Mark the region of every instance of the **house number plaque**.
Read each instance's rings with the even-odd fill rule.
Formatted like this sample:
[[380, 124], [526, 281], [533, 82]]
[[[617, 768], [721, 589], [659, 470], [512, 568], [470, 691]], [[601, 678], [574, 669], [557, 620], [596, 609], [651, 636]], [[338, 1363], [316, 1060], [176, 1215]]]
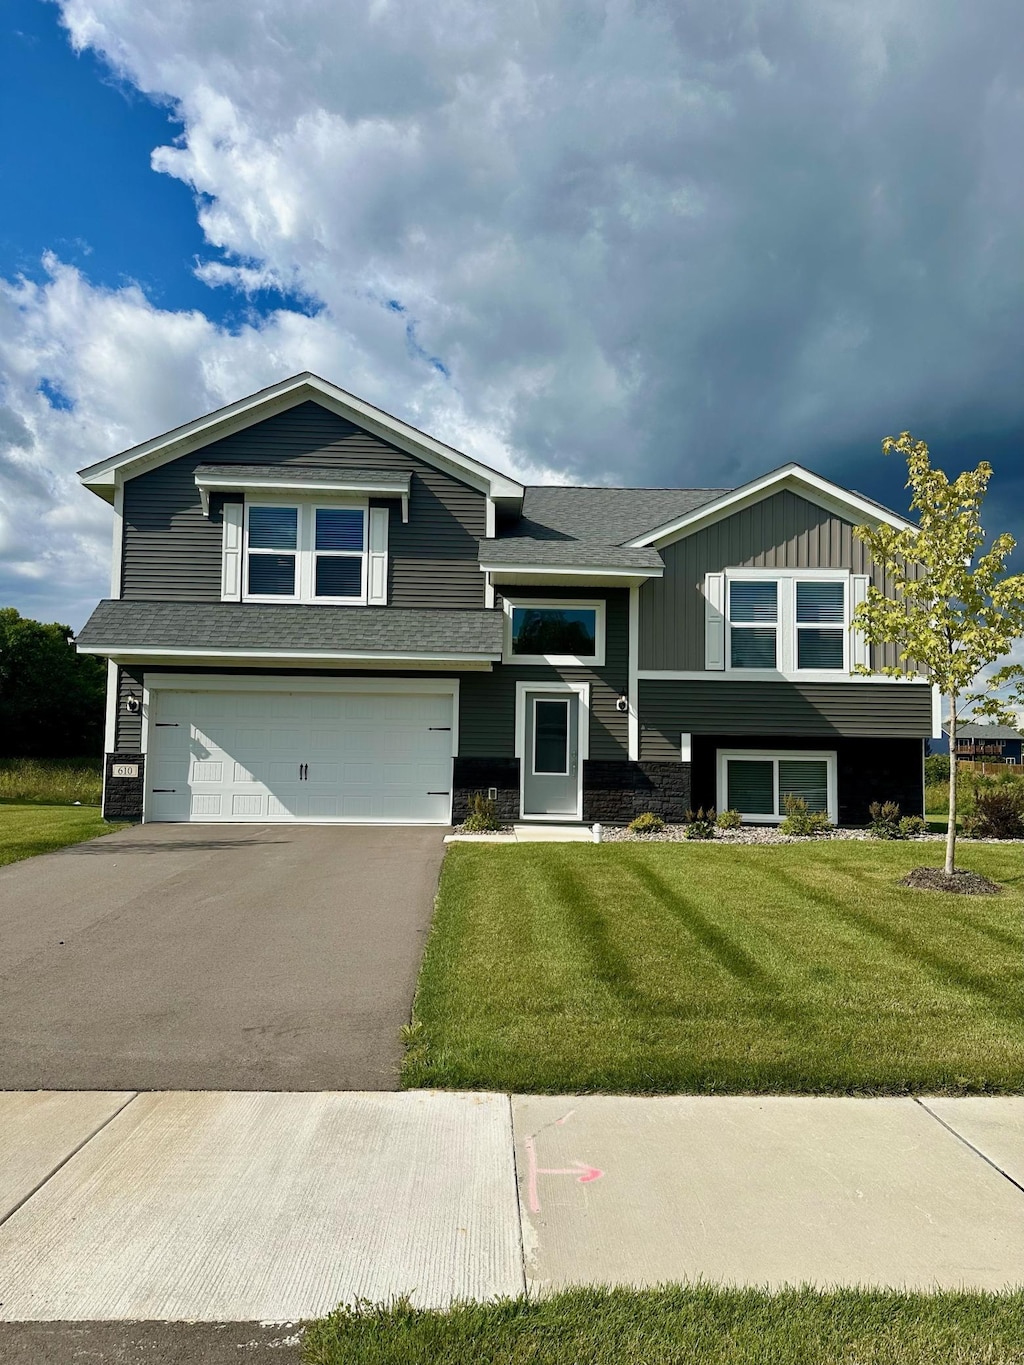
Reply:
[[111, 774], [112, 778], [137, 778], [139, 775], [139, 764], [135, 763], [117, 763], [112, 765]]

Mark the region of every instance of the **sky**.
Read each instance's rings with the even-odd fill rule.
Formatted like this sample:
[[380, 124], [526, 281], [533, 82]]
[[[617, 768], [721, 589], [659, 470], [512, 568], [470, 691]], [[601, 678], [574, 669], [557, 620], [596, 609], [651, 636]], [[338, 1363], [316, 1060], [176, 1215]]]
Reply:
[[0, 603], [78, 629], [109, 584], [110, 508], [78, 486], [76, 469], [306, 368], [525, 481], [697, 486], [737, 484], [791, 459], [904, 511], [904, 467], [881, 455], [882, 437], [910, 428], [952, 475], [986, 457], [995, 467], [986, 525], [1024, 537], [1024, 249], [1024, 10], [1017, 0], [443, 0], [425, 6], [370, 0], [6, 0], [0, 8]]

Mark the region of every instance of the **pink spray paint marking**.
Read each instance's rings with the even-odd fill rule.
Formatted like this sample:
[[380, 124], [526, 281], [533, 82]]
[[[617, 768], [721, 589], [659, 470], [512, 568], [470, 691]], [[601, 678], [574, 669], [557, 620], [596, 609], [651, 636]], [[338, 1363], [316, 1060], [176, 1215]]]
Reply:
[[570, 1168], [540, 1168], [537, 1163], [535, 1143], [533, 1137], [528, 1137], [523, 1141], [527, 1157], [527, 1197], [528, 1207], [531, 1213], [540, 1213], [538, 1189], [538, 1178], [539, 1174], [552, 1175], [569, 1175], [576, 1178], [577, 1184], [589, 1183], [600, 1179], [605, 1173], [601, 1170], [578, 1161], [573, 1162]]

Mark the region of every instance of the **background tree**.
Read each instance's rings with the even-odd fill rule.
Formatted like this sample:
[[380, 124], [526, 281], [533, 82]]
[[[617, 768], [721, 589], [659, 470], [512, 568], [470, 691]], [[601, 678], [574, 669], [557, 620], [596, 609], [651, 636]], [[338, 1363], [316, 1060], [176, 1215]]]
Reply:
[[98, 757], [102, 751], [106, 670], [104, 664], [93, 656], [80, 655], [69, 642], [70, 628], [59, 623], [45, 624], [21, 616], [15, 608], [0, 608], [0, 757]]
[[879, 670], [889, 676], [907, 676], [925, 666], [948, 702], [948, 728], [951, 759], [945, 873], [955, 873], [957, 798], [956, 730], [959, 717], [967, 706], [1012, 724], [1007, 702], [998, 694], [1024, 677], [1021, 667], [1009, 663], [979, 682], [980, 673], [1007, 656], [1024, 629], [1024, 576], [1007, 574], [1006, 562], [1017, 542], [1007, 533], [995, 537], [988, 548], [980, 514], [993, 469], [986, 461], [951, 481], [944, 472], [931, 466], [927, 445], [905, 432], [883, 440], [883, 451], [906, 457], [912, 512], [917, 514], [917, 527], [901, 531], [886, 525], [855, 528], [877, 564], [890, 576], [896, 591], [891, 598], [872, 585], [854, 614], [854, 623], [873, 646], [896, 645], [899, 665]]

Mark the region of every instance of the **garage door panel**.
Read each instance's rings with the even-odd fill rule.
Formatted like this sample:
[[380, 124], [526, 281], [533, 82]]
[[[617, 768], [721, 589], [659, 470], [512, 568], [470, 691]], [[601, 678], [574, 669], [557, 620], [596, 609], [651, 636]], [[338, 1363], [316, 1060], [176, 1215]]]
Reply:
[[451, 694], [238, 692], [155, 691], [155, 716], [147, 765], [147, 818], [157, 820], [299, 821], [304, 820], [386, 821], [446, 823], [450, 813], [452, 699]]

